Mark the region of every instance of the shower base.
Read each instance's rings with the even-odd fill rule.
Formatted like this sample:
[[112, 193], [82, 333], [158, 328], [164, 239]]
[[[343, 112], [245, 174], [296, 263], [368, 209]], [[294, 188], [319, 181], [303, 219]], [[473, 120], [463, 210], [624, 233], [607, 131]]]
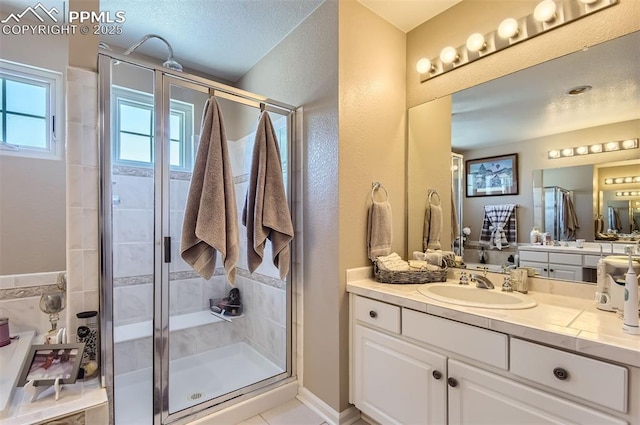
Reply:
[[[221, 348], [170, 361], [169, 394], [169, 411], [173, 413], [220, 396], [284, 372], [284, 370], [273, 363], [246, 343], [242, 342]], [[153, 372], [150, 367], [115, 376], [115, 424], [120, 425], [149, 425], [152, 421], [152, 412]]]

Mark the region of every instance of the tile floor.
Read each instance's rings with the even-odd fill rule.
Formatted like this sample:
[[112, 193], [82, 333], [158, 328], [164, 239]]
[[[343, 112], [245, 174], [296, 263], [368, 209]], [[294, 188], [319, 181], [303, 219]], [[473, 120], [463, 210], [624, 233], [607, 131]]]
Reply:
[[[320, 416], [296, 399], [295, 399], [253, 417], [237, 425], [328, 425]], [[370, 425], [361, 419], [356, 422], [352, 425]]]

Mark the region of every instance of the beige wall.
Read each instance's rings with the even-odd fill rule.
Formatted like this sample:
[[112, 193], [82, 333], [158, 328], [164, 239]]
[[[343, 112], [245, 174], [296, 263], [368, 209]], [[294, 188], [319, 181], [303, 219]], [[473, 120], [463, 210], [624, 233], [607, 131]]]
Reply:
[[344, 295], [339, 284], [338, 162], [338, 1], [328, 1], [323, 4], [242, 78], [238, 82], [238, 87], [290, 104], [304, 107], [303, 145], [296, 148], [302, 149], [302, 204], [296, 206], [303, 209], [304, 219], [302, 230], [297, 235], [304, 238], [302, 252], [297, 254], [304, 259], [302, 282], [304, 293], [303, 317], [304, 353], [303, 385], [327, 404], [338, 410], [341, 404], [340, 380], [342, 373], [347, 373], [343, 366], [347, 347], [340, 342], [342, 322], [340, 301]]
[[[69, 56], [68, 65], [71, 66], [96, 71], [97, 69], [97, 54], [99, 42], [99, 36], [95, 35], [91, 32], [87, 34], [82, 34], [79, 30], [73, 35], [69, 36]], [[69, 0], [68, 5], [68, 10], [85, 11], [99, 11], [99, 0]], [[88, 25], [92, 28], [92, 24]]]
[[[622, 140], [640, 135], [640, 120], [634, 120], [601, 126], [527, 140], [505, 146], [497, 146], [475, 150], [468, 150], [463, 152], [465, 160], [512, 153], [519, 153], [519, 194], [514, 196], [503, 196], [499, 198], [499, 203], [513, 203], [522, 205], [518, 211], [519, 228], [518, 233], [518, 243], [529, 241], [529, 233], [534, 225], [533, 218], [533, 171], [538, 170], [627, 160], [640, 158], [640, 150], [624, 150], [599, 154], [557, 159], [548, 159], [547, 154], [549, 150], [561, 147], [587, 145], [614, 140]], [[478, 240], [482, 218], [483, 206], [489, 202], [483, 198], [463, 198], [464, 226], [471, 226], [472, 232], [469, 240]], [[589, 219], [584, 216], [582, 222], [588, 228], [593, 228], [592, 217], [593, 212], [589, 211]], [[580, 236], [589, 240], [593, 239], [593, 232]], [[494, 203], [497, 198], [488, 198]]]
[[[65, 159], [49, 160], [0, 155], [0, 275], [29, 273], [65, 270]], [[0, 58], [58, 72], [64, 75], [67, 63], [67, 37], [63, 35], [42, 36], [27, 34], [17, 35], [2, 35]], [[60, 143], [65, 143], [64, 132], [64, 111], [60, 111], [63, 115], [57, 117], [61, 138]], [[6, 17], [7, 12], [0, 12], [2, 18]], [[60, 87], [60, 93], [64, 93], [64, 87]]]
[[345, 269], [372, 265], [367, 257], [366, 244], [367, 209], [370, 203], [371, 186], [373, 181], [381, 182], [388, 192], [393, 216], [393, 233], [392, 250], [404, 257], [406, 244], [405, 229], [405, 131], [406, 126], [405, 73], [404, 63], [406, 40], [405, 34], [354, 0], [340, 1], [339, 23], [339, 178], [337, 183], [339, 190], [339, 272], [340, 286], [338, 296], [340, 319], [340, 411], [347, 407], [348, 379], [348, 301], [345, 282]]

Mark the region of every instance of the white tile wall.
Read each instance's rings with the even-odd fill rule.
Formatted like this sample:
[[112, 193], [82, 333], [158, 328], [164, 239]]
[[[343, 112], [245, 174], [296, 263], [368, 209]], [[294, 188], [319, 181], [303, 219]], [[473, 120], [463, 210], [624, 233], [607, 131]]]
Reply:
[[68, 66], [66, 75], [67, 137], [67, 259], [68, 287], [66, 311], [70, 338], [74, 338], [78, 322], [75, 315], [80, 311], [99, 310], [99, 279], [98, 228], [98, 155], [98, 142], [97, 73]]

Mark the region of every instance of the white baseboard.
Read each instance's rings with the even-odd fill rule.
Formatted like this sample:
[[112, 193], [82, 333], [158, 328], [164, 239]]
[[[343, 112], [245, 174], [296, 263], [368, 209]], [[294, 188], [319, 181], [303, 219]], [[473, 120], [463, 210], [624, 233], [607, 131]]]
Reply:
[[359, 420], [360, 418], [360, 412], [354, 405], [341, 412], [336, 411], [310, 391], [303, 387], [299, 387], [298, 392], [297, 399], [323, 418], [329, 425], [349, 425]]

